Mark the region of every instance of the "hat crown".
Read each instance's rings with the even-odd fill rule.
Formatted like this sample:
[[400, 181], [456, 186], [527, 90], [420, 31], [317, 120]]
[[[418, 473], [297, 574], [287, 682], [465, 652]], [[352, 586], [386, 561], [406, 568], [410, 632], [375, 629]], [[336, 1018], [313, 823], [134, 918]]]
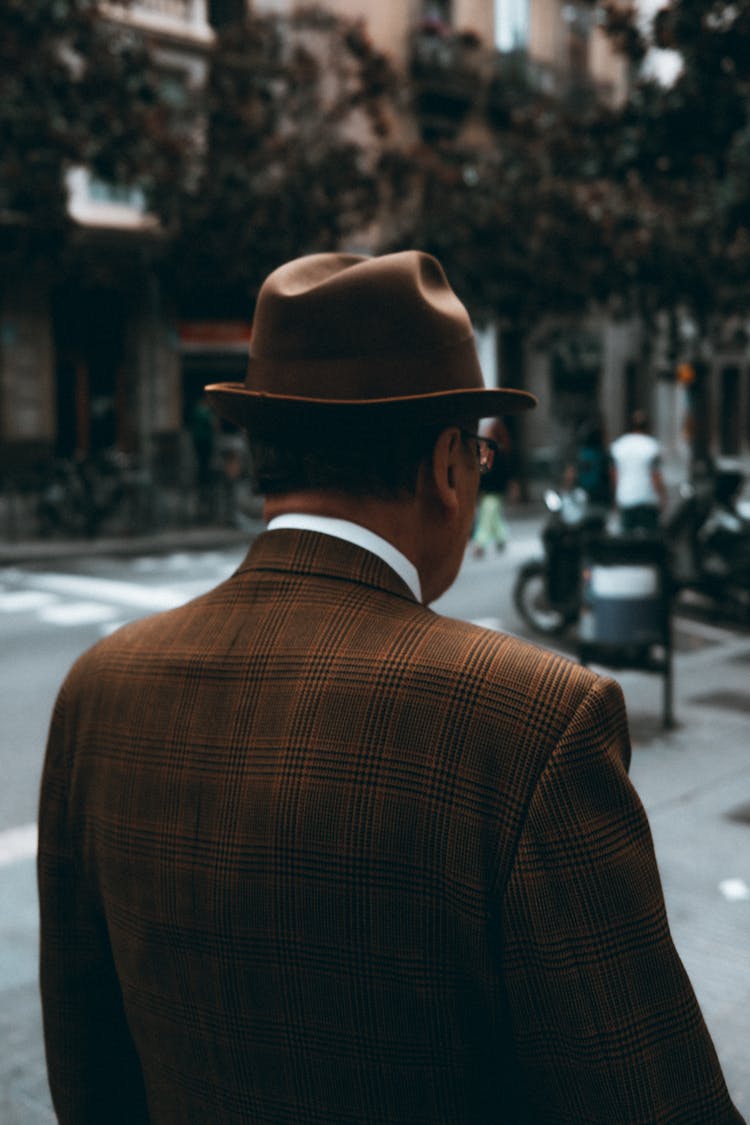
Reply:
[[467, 312], [450, 287], [441, 265], [432, 256], [419, 251], [406, 251], [374, 258], [351, 254], [316, 254], [285, 264], [271, 274], [261, 288], [257, 302], [250, 353], [252, 358], [277, 360], [403, 356], [436, 351], [472, 339], [472, 328]]
[[422, 251], [410, 250], [374, 257], [340, 253], [311, 254], [280, 266], [263, 283], [256, 303], [245, 383], [216, 383], [205, 387], [210, 401], [224, 418], [249, 428], [272, 430], [281, 424], [319, 424], [367, 426], [420, 425], [461, 417], [475, 418], [519, 411], [534, 405], [535, 399], [525, 391], [485, 388], [469, 315], [450, 285], [438, 260]]

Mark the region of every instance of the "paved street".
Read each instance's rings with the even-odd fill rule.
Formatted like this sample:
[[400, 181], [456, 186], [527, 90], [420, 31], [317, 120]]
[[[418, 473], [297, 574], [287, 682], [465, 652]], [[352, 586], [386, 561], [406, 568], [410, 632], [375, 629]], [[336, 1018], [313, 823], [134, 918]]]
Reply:
[[[693, 613], [677, 619], [675, 677], [676, 730], [666, 733], [662, 727], [660, 677], [632, 671], [616, 672], [628, 699], [634, 745], [632, 776], [649, 812], [675, 940], [698, 993], [736, 1102], [750, 1120], [750, 701], [746, 687], [750, 668], [750, 634]], [[55, 693], [71, 661], [99, 637], [125, 621], [182, 602], [230, 573], [245, 553], [241, 547], [230, 549], [128, 557], [97, 555], [60, 562], [52, 558], [0, 568], [0, 694], [3, 720], [0, 729], [0, 1035], [5, 1048], [0, 1057], [0, 1122], [4, 1125], [38, 1125], [53, 1121], [44, 1072], [36, 984], [37, 928], [34, 870], [36, 799], [46, 728]], [[510, 602], [509, 585], [520, 560], [536, 550], [537, 522], [514, 521], [510, 546], [505, 554], [466, 561], [456, 586], [436, 605], [440, 611], [518, 633], [524, 632]]]

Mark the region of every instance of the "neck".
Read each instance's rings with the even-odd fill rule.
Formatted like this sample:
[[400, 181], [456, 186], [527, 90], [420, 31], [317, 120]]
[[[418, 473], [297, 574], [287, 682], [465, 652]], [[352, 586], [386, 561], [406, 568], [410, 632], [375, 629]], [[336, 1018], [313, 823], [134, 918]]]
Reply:
[[[342, 491], [305, 490], [267, 498], [263, 514], [267, 520], [286, 513], [312, 514], [351, 521], [375, 533], [398, 549], [415, 567], [419, 576], [424, 604], [429, 604], [443, 594], [455, 580], [470, 531], [477, 493], [475, 474], [459, 489], [453, 484], [461, 465], [446, 465], [443, 474], [430, 467], [421, 468], [415, 493], [391, 499], [352, 495]], [[448, 483], [441, 489], [435, 479], [444, 477]]]

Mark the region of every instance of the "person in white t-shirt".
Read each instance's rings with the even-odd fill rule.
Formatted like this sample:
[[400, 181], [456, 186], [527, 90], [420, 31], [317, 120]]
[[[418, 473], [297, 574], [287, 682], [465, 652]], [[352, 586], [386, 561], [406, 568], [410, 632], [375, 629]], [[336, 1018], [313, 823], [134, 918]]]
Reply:
[[610, 449], [613, 467], [615, 504], [618, 510], [623, 531], [658, 531], [661, 513], [666, 501], [666, 491], [661, 470], [661, 448], [659, 443], [650, 433], [648, 417], [643, 410], [635, 410], [632, 416], [629, 430], [613, 442]]

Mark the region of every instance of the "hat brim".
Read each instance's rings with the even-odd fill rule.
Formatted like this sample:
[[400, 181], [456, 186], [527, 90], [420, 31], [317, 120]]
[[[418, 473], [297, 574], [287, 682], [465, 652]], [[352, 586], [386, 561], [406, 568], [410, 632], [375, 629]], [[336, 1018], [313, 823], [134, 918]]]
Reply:
[[374, 426], [405, 425], [420, 426], [452, 421], [462, 418], [489, 418], [525, 412], [537, 406], [537, 399], [530, 392], [507, 388], [476, 388], [404, 397], [348, 400], [285, 396], [248, 391], [242, 383], [208, 384], [204, 389], [210, 404], [222, 418], [248, 430], [267, 430], [271, 427], [296, 424], [350, 426], [370, 429]]

